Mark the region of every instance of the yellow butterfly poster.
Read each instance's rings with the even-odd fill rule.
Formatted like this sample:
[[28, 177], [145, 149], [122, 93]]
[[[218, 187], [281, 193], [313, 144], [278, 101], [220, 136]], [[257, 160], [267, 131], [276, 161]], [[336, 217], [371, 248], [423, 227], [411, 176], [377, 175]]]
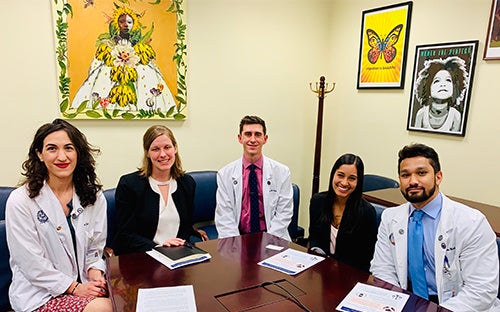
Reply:
[[357, 89], [363, 89], [387, 88], [398, 89], [403, 89], [405, 72], [407, 50], [412, 7], [412, 1], [364, 11], [362, 15], [361, 40], [358, 71]]
[[59, 109], [62, 117], [70, 119], [90, 119], [105, 120], [114, 119], [129, 120], [152, 119], [167, 119], [184, 120], [187, 116], [186, 63], [186, 26], [184, 22], [183, 0], [157, 0], [153, 1], [131, 0], [53, 0], [53, 7], [55, 44], [57, 64], [59, 99]]

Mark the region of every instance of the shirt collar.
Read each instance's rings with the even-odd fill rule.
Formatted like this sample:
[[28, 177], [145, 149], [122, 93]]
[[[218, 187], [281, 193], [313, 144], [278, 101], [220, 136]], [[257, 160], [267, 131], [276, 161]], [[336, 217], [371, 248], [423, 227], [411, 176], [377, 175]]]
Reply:
[[[425, 214], [433, 219], [436, 219], [440, 212], [442, 207], [442, 196], [441, 192], [438, 192], [438, 194], [434, 199], [421, 209]], [[410, 203], [410, 210], [409, 212], [411, 216], [413, 212], [413, 211], [417, 209]]]
[[[253, 163], [257, 168], [262, 169], [263, 165], [263, 156], [261, 156], [258, 160]], [[248, 161], [245, 157], [242, 157], [243, 161], [242, 159], [243, 168], [248, 168], [252, 163]]]

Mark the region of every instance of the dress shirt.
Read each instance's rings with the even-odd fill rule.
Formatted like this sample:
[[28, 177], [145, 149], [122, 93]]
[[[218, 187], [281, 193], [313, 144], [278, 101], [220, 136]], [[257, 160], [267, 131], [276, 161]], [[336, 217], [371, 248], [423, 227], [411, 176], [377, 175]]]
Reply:
[[[248, 181], [250, 172], [250, 168], [249, 167], [252, 163], [247, 160], [243, 156], [242, 167], [242, 207], [240, 219], [239, 229], [241, 234], [251, 233], [250, 220], [251, 207], [250, 200], [250, 190]], [[256, 166], [255, 171], [257, 177], [257, 181], [259, 198], [259, 211], [260, 229], [261, 231], [266, 230], [266, 225], [265, 221], [264, 212], [262, 185], [262, 178], [263, 158], [262, 156], [253, 164]]]
[[[421, 209], [424, 213], [422, 219], [424, 239], [423, 243], [424, 253], [424, 267], [429, 295], [437, 295], [437, 291], [435, 269], [436, 271], [434, 250], [436, 233], [440, 218], [442, 203], [442, 197], [440, 192], [438, 196]], [[410, 216], [416, 208], [410, 203], [409, 210], [410, 208]]]

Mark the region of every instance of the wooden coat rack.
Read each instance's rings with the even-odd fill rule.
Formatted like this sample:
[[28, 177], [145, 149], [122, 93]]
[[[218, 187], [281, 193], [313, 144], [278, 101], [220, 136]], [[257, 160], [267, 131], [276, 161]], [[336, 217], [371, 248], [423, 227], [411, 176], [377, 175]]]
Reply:
[[329, 93], [333, 91], [335, 87], [335, 83], [336, 82], [332, 83], [331, 89], [328, 90], [328, 83], [325, 83], [325, 77], [321, 75], [320, 82], [315, 82], [315, 90], [312, 86], [312, 83], [310, 83], [310, 87], [311, 91], [317, 94], [318, 98], [318, 112], [317, 121], [316, 136], [315, 149], [314, 166], [313, 173], [312, 194], [318, 193], [319, 189], [319, 182], [320, 168], [321, 156], [322, 134], [323, 112], [323, 106], [324, 102], [325, 94]]

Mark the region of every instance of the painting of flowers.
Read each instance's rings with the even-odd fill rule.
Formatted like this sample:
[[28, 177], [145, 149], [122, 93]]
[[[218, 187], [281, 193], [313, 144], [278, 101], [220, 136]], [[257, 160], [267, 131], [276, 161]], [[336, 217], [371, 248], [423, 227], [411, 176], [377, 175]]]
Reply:
[[182, 0], [175, 0], [148, 2], [137, 0], [121, 0], [119, 3], [107, 0], [79, 1], [53, 0], [60, 100], [59, 107], [62, 116], [66, 118], [107, 119], [174, 119], [181, 120], [186, 118], [187, 94], [185, 81], [186, 69], [184, 58], [186, 54], [185, 27], [183, 20]]

